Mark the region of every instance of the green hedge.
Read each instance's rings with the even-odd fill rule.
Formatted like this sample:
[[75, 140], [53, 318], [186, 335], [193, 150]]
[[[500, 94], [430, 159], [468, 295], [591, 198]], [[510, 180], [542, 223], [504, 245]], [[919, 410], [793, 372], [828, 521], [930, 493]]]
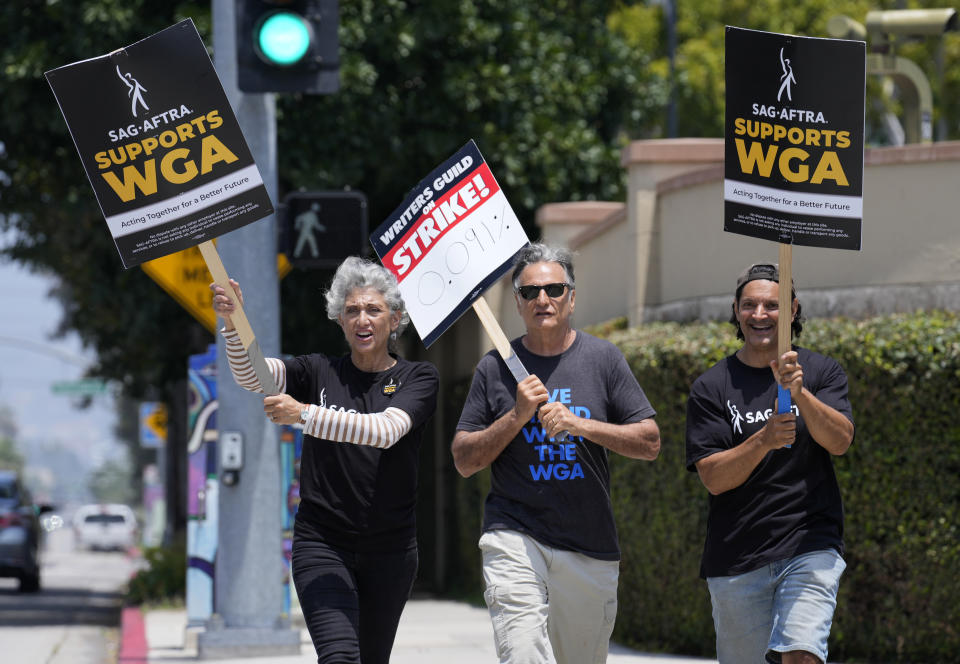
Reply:
[[168, 547], [151, 547], [144, 550], [143, 555], [145, 566], [130, 579], [125, 600], [128, 605], [150, 604], [159, 605], [181, 602], [185, 596], [187, 565], [186, 547], [184, 540], [180, 538]]
[[[857, 431], [853, 447], [834, 462], [846, 508], [846, 569], [831, 637], [831, 660], [849, 662], [956, 662], [960, 646], [960, 541], [957, 527], [960, 481], [960, 317], [953, 313], [928, 312], [860, 320], [809, 321], [798, 343], [837, 359], [847, 371]], [[697, 571], [706, 527], [707, 493], [696, 475], [685, 470], [684, 432], [686, 399], [693, 380], [714, 363], [740, 346], [729, 323], [690, 324], [660, 323], [625, 330], [622, 322], [591, 329], [619, 345], [656, 410], [662, 437], [662, 455], [653, 463], [628, 460], [612, 454], [613, 496], [622, 549], [620, 605], [614, 639], [641, 650], [714, 657], [714, 636], [708, 592]], [[475, 545], [487, 478], [482, 475], [456, 484], [459, 547], [456, 568], [464, 576], [457, 587], [479, 585], [479, 556]]]
[[[858, 320], [809, 321], [797, 343], [837, 359], [847, 372], [857, 431], [855, 441], [847, 454], [834, 460], [845, 505], [847, 563], [831, 638], [831, 660], [850, 662], [955, 662], [960, 648], [960, 541], [957, 527], [960, 483], [960, 317], [953, 313], [931, 312]], [[714, 637], [708, 592], [697, 573], [706, 524], [707, 494], [695, 473], [686, 472], [684, 461], [685, 404], [690, 384], [701, 372], [739, 346], [728, 323], [686, 324], [659, 323], [608, 335], [622, 350], [655, 408], [662, 435], [662, 456], [651, 465], [616, 457], [612, 464], [614, 501], [624, 554], [621, 570], [620, 605], [615, 639], [644, 649], [712, 656]]]

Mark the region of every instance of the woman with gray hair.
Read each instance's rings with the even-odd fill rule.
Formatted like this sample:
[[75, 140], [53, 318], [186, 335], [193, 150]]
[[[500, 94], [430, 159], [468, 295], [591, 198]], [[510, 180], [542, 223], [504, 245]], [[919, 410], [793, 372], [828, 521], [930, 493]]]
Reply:
[[[300, 483], [300, 502], [294, 529], [292, 566], [294, 582], [319, 663], [388, 664], [401, 613], [412, 588], [418, 561], [414, 512], [419, 450], [426, 423], [436, 408], [438, 372], [431, 363], [407, 361], [394, 353], [395, 340], [409, 321], [394, 276], [381, 265], [353, 256], [339, 266], [326, 296], [327, 315], [342, 327], [350, 352], [342, 358], [317, 353], [288, 359], [266, 358], [280, 394], [264, 398], [264, 411], [274, 424], [302, 424], [304, 433]], [[236, 383], [248, 390], [263, 391], [231, 320], [235, 300], [219, 287], [212, 284], [214, 311], [223, 318], [227, 357]], [[230, 280], [237, 299], [243, 304], [239, 283]]]

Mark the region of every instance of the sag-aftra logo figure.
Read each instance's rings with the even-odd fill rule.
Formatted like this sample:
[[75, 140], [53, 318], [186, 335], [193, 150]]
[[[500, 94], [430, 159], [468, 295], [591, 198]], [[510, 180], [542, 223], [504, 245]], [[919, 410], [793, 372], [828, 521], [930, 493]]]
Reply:
[[793, 73], [790, 59], [785, 59], [783, 56], [784, 47], [780, 48], [780, 61], [783, 72], [780, 78], [781, 82], [776, 101], [780, 102], [783, 94], [785, 91], [789, 102], [792, 101], [791, 83], [796, 84], [796, 80]]
[[145, 111], [149, 110], [142, 93], [147, 91], [129, 72], [125, 74], [121, 73], [117, 64], [116, 71], [118, 76], [128, 89], [128, 96], [131, 100], [131, 113], [135, 118], [137, 115], [137, 106], [142, 105]]

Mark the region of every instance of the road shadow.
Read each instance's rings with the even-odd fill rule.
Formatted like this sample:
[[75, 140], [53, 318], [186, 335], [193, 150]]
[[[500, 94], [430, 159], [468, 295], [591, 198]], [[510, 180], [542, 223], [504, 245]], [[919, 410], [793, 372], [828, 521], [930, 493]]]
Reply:
[[41, 590], [37, 593], [19, 593], [15, 584], [0, 586], [0, 627], [56, 626], [61, 625], [85, 625], [109, 627], [116, 627], [120, 625], [120, 621], [123, 595], [119, 592], [98, 592], [80, 588], [61, 587]]

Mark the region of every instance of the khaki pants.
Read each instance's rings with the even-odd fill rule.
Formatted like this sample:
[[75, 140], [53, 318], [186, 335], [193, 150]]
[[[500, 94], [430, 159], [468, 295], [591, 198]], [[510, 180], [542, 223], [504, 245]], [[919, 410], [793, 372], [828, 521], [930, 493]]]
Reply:
[[617, 611], [618, 562], [598, 560], [579, 553], [544, 546], [529, 536], [511, 530], [497, 530], [484, 533], [479, 542], [483, 557], [483, 573], [486, 587], [485, 598], [493, 625], [496, 647], [501, 664], [604, 664]]

